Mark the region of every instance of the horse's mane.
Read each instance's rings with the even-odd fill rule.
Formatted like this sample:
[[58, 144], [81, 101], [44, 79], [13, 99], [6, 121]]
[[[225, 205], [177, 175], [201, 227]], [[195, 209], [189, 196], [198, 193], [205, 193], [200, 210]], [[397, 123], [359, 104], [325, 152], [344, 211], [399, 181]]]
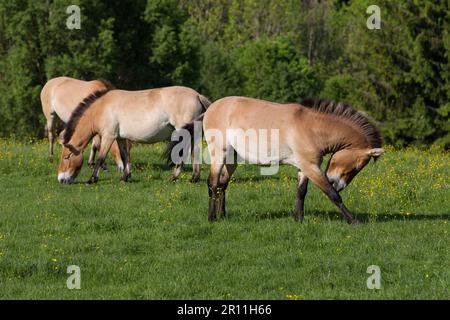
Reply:
[[345, 103], [337, 102], [315, 97], [310, 97], [304, 99], [301, 103], [303, 106], [308, 107], [320, 113], [328, 114], [332, 114], [345, 119], [349, 121], [361, 129], [361, 131], [365, 137], [371, 148], [380, 148], [382, 143], [381, 137], [379, 131], [376, 126], [369, 121], [364, 115], [357, 111], [351, 106]]
[[88, 96], [82, 100], [74, 110], [71, 115], [66, 125], [63, 138], [63, 143], [65, 144], [69, 142], [73, 135], [77, 126], [79, 121], [88, 108], [97, 100], [103, 96], [110, 91], [114, 89], [114, 86], [106, 80], [100, 79], [100, 81], [105, 85], [105, 89], [98, 90]]
[[105, 79], [101, 78], [96, 80], [100, 82], [105, 86], [105, 90], [106, 89], [112, 90], [115, 89], [114, 85], [112, 83]]

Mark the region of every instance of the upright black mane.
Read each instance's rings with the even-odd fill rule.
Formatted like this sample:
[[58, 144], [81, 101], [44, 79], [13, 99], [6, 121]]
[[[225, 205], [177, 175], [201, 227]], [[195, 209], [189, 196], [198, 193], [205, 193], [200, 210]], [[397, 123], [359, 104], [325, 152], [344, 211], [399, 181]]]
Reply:
[[105, 85], [105, 89], [98, 90], [83, 99], [74, 110], [71, 115], [69, 120], [66, 125], [64, 134], [63, 139], [64, 144], [68, 143], [72, 137], [74, 133], [79, 121], [88, 108], [97, 100], [103, 96], [110, 91], [115, 88], [107, 81], [102, 79], [98, 81], [100, 81]]
[[357, 111], [351, 106], [340, 102], [336, 102], [320, 98], [313, 97], [309, 97], [304, 99], [301, 103], [304, 106], [312, 109], [320, 113], [331, 114], [335, 115], [348, 120], [358, 127], [360, 128], [371, 148], [381, 148], [382, 143], [381, 137], [379, 131], [376, 126], [369, 121], [364, 115]]

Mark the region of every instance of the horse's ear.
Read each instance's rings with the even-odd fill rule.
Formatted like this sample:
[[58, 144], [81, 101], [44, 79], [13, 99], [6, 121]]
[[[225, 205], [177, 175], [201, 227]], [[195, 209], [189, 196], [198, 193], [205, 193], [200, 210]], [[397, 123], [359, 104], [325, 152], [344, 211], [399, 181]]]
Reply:
[[371, 149], [368, 151], [368, 155], [371, 157], [377, 158], [381, 156], [385, 151], [383, 148], [373, 148], [375, 149]]
[[61, 131], [57, 138], [57, 142], [61, 145], [64, 145], [64, 137], [63, 139], [65, 131], [64, 129], [63, 131]]

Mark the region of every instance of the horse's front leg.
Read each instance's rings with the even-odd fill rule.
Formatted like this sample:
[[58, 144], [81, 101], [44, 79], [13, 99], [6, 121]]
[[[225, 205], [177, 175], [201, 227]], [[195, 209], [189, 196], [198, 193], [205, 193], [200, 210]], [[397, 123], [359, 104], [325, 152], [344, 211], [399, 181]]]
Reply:
[[88, 166], [93, 169], [95, 165], [95, 156], [101, 145], [100, 138], [97, 134], [93, 139], [90, 153], [88, 160]]
[[182, 169], [184, 165], [183, 163], [179, 163], [181, 164], [176, 164], [173, 171], [171, 180], [174, 181], [176, 181], [179, 177], [181, 175]]
[[120, 153], [121, 158], [124, 165], [123, 175], [120, 181], [127, 182], [131, 175], [131, 167], [128, 143], [126, 139], [117, 138], [117, 142]]
[[298, 175], [297, 193], [296, 206], [294, 212], [294, 216], [295, 220], [302, 222], [304, 219], [304, 200], [307, 193], [308, 182], [309, 180], [307, 176], [299, 170]]
[[86, 183], [87, 185], [91, 185], [97, 183], [98, 179], [99, 172], [105, 162], [105, 160], [113, 142], [116, 138], [112, 137], [105, 136], [101, 138], [101, 144], [98, 158], [92, 174], [90, 178]]
[[355, 220], [349, 210], [345, 206], [339, 193], [335, 190], [326, 177], [321, 171], [319, 165], [313, 164], [315, 165], [311, 165], [303, 167], [303, 171], [311, 181], [323, 191], [329, 198], [340, 210], [343, 217], [349, 224], [358, 223], [356, 219]]

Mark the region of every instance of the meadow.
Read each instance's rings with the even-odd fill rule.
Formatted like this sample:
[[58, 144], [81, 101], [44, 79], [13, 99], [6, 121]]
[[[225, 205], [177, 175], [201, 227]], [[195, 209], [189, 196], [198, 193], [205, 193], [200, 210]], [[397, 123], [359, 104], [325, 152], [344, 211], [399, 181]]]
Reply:
[[[202, 166], [202, 178], [199, 184], [189, 184], [190, 171], [186, 170], [178, 182], [170, 182], [171, 172], [159, 157], [165, 145], [137, 146], [132, 149], [133, 171], [130, 184], [119, 183], [120, 175], [109, 158], [109, 170], [101, 173], [99, 184], [93, 188], [84, 185], [91, 172], [85, 165], [75, 185], [59, 185], [56, 178], [57, 163], [47, 163], [47, 141], [22, 142], [0, 139], [0, 299], [313, 299], [448, 299], [450, 283], [450, 224], [450, 154], [437, 149], [429, 150], [387, 148], [388, 152], [375, 163], [369, 164], [342, 194], [345, 203], [362, 223], [358, 225], [347, 225], [332, 204], [317, 188], [310, 184], [306, 202], [306, 215], [304, 223], [297, 223], [290, 217], [295, 203], [296, 169], [284, 165], [276, 176], [259, 176], [259, 167], [244, 165], [239, 167], [228, 189], [228, 216], [214, 224], [207, 221], [208, 194], [206, 184], [208, 166]], [[81, 268], [81, 290], [70, 290], [65, 286], [68, 275], [66, 269], [71, 264]], [[381, 290], [369, 290], [366, 285], [369, 265], [378, 265], [381, 271]]]

